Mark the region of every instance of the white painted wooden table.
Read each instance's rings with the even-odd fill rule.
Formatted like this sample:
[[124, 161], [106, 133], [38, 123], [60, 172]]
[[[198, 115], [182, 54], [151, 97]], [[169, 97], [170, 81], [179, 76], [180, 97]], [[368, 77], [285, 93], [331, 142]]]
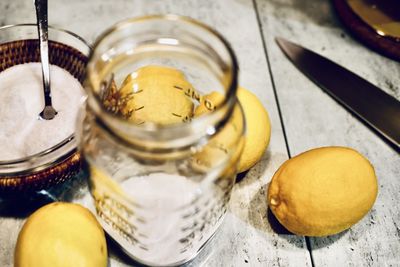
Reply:
[[[345, 66], [377, 85], [400, 100], [400, 64], [370, 51], [352, 39], [339, 23], [328, 0], [162, 0], [68, 0], [51, 0], [49, 4], [49, 20], [51, 24], [73, 31], [91, 42], [106, 28], [120, 20], [138, 15], [161, 13], [173, 13], [189, 16], [207, 23], [222, 33], [232, 45], [238, 57], [240, 65], [240, 84], [254, 92], [261, 100], [269, 112], [273, 127], [271, 143], [262, 161], [237, 182], [232, 195], [230, 210], [220, 231], [213, 240], [189, 266], [400, 266], [400, 156], [367, 128], [300, 73], [283, 55], [274, 42], [274, 36], [281, 36], [297, 42], [318, 52]], [[306, 238], [292, 235], [277, 227], [267, 212], [266, 197], [267, 184], [280, 164], [291, 156], [312, 148], [329, 145], [339, 145], [353, 147], [365, 155], [375, 166], [379, 182], [379, 195], [372, 211], [359, 223], [343, 233], [325, 238]], [[26, 215], [11, 211], [0, 200], [0, 266], [12, 266], [15, 242]], [[35, 21], [32, 0], [1, 0], [0, 5], [0, 25]], [[128, 266], [135, 265], [110, 241], [110, 266]]]

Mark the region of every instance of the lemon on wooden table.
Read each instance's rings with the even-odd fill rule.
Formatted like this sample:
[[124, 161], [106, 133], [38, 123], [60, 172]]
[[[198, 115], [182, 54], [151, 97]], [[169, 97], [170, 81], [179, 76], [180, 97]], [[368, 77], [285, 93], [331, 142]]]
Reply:
[[[233, 115], [233, 122], [238, 124], [238, 120], [241, 120], [241, 116], [245, 116], [246, 128], [246, 134], [243, 151], [240, 157], [238, 169], [239, 173], [247, 170], [254, 166], [261, 158], [265, 152], [270, 140], [271, 130], [270, 120], [267, 112], [258, 98], [248, 90], [242, 87], [238, 88], [237, 96], [242, 108], [243, 114], [241, 112], [235, 111]], [[217, 92], [212, 92], [212, 93], [203, 97], [200, 105], [195, 109], [195, 116], [200, 116], [200, 115], [211, 111], [220, 105], [223, 100], [223, 96]], [[230, 141], [229, 134], [224, 134], [219, 139], [220, 143], [224, 144]]]
[[17, 244], [15, 249], [14, 262], [14, 267], [103, 267], [107, 266], [107, 249], [105, 237], [103, 230], [91, 212], [82, 206], [77, 204], [59, 202], [55, 202], [47, 205], [39, 209], [31, 215], [25, 223], [18, 237]]
[[374, 204], [377, 194], [378, 187], [374, 169], [370, 162], [358, 152], [352, 149], [344, 147], [324, 147], [311, 150], [303, 153], [286, 161], [273, 176], [268, 189], [268, 203], [271, 210], [281, 224], [294, 234], [309, 236], [324, 236], [336, 234], [350, 227], [364, 217]]
[[199, 96], [191, 84], [186, 79], [183, 73], [177, 69], [161, 66], [150, 65], [138, 69], [126, 77], [121, 86], [120, 93], [123, 96], [129, 96], [130, 98], [122, 113], [129, 114], [128, 119], [138, 124], [142, 124], [148, 122], [165, 125], [188, 121], [192, 118], [194, 105], [191, 98], [199, 98]]
[[254, 166], [263, 156], [270, 142], [271, 130], [271, 125], [268, 113], [258, 98], [252, 93], [250, 91], [240, 87], [237, 93], [238, 99], [242, 107], [246, 123], [246, 135], [244, 147], [239, 163], [238, 172], [243, 172]]
[[[206, 171], [213, 167], [218, 166], [226, 160], [229, 160], [228, 164], [229, 168], [233, 162], [237, 162], [244, 144], [244, 139], [242, 136], [242, 132], [244, 127], [243, 120], [243, 114], [238, 104], [234, 108], [233, 113], [231, 117], [223, 128], [212, 137], [207, 145], [203, 147], [201, 151], [193, 156], [193, 167], [202, 171]], [[217, 92], [213, 92], [210, 94], [202, 97], [199, 105], [195, 110], [195, 116], [199, 116], [210, 111], [215, 109], [224, 99], [223, 95]], [[227, 157], [230, 152], [234, 152], [231, 158]]]

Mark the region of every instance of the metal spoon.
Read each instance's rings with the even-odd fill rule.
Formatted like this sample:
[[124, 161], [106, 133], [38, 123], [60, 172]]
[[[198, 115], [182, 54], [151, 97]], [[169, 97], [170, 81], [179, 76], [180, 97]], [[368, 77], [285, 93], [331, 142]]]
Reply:
[[40, 44], [40, 52], [42, 71], [43, 85], [45, 106], [43, 110], [39, 115], [40, 119], [50, 120], [54, 118], [57, 112], [52, 106], [51, 92], [50, 87], [50, 70], [49, 66], [48, 45], [48, 0], [34, 0], [35, 7], [36, 11], [37, 24]]

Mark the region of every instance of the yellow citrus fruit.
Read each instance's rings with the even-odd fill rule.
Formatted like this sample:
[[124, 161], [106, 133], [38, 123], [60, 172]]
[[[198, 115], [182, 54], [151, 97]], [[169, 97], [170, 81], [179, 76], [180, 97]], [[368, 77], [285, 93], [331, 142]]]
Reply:
[[15, 267], [107, 267], [107, 249], [105, 237], [103, 230], [91, 212], [82, 206], [77, 204], [58, 202], [47, 205], [39, 209], [30, 216], [24, 225], [18, 237], [17, 244], [15, 249], [14, 262]]
[[200, 105], [196, 107], [194, 114], [197, 117], [201, 115], [212, 111], [218, 107], [222, 102], [224, 100], [224, 96], [220, 93], [215, 91], [209, 94], [202, 97], [201, 98]]
[[324, 236], [336, 234], [350, 227], [361, 219], [372, 207], [377, 195], [377, 180], [373, 167], [366, 158], [353, 149], [342, 147], [324, 147], [311, 150], [303, 153], [286, 161], [277, 171], [272, 178], [268, 191], [268, 203], [271, 210], [282, 225], [295, 234], [309, 236]]
[[242, 107], [246, 123], [246, 135], [244, 147], [239, 163], [238, 172], [243, 172], [254, 166], [261, 158], [264, 154], [270, 142], [271, 130], [271, 123], [267, 111], [257, 97], [249, 91], [243, 88], [239, 88], [237, 95], [240, 103]]
[[122, 111], [123, 114], [129, 114], [128, 119], [138, 124], [142, 124], [148, 122], [164, 125], [188, 121], [192, 118], [194, 105], [192, 99], [200, 98], [191, 84], [186, 79], [183, 73], [176, 69], [160, 66], [145, 66], [137, 70], [126, 77], [121, 86], [120, 92], [123, 97], [131, 97]]
[[[229, 160], [227, 165], [231, 168], [232, 163], [236, 163], [242, 149], [244, 141], [242, 135], [244, 125], [243, 122], [243, 115], [238, 105], [236, 105], [233, 111], [233, 115], [232, 116], [224, 127], [210, 139], [209, 143], [198, 153], [193, 156], [193, 167], [202, 171], [206, 171], [223, 163], [224, 161]], [[214, 92], [202, 98], [201, 103], [195, 110], [195, 117], [211, 110], [215, 109], [215, 103], [221, 104], [223, 96], [216, 92]], [[228, 155], [232, 157], [229, 159]]]
[[[238, 89], [237, 96], [242, 108], [243, 114], [239, 110], [234, 112], [233, 117], [234, 124], [238, 124], [244, 114], [246, 125], [246, 134], [243, 151], [240, 157], [238, 169], [239, 173], [247, 170], [254, 166], [261, 158], [265, 152], [270, 140], [271, 130], [270, 120], [267, 112], [257, 97], [252, 93], [240, 86]], [[195, 117], [213, 110], [223, 101], [223, 96], [217, 92], [212, 93], [203, 97], [200, 105], [195, 109]], [[229, 143], [231, 139], [229, 134], [223, 134], [219, 140], [221, 144]]]
[[119, 184], [113, 179], [109, 178], [112, 176], [106, 173], [93, 165], [92, 165], [88, 168], [90, 169], [91, 185], [92, 194], [93, 194], [96, 199], [96, 197], [98, 193], [111, 190], [115, 192], [116, 194], [121, 195], [121, 196], [125, 194], [123, 190]]

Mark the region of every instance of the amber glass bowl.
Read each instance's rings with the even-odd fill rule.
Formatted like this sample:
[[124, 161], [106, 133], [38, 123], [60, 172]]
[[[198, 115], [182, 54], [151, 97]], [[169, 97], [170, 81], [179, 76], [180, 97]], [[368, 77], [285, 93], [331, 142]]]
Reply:
[[[0, 196], [17, 193], [38, 191], [66, 181], [78, 173], [81, 167], [81, 159], [80, 155], [77, 151], [77, 144], [73, 134], [60, 143], [36, 154], [28, 157], [10, 161], [0, 161]], [[40, 62], [40, 58], [39, 45], [37, 37], [37, 29], [35, 24], [20, 24], [5, 26], [0, 28], [0, 72], [15, 65], [32, 62]], [[49, 62], [66, 70], [82, 83], [84, 79], [87, 60], [90, 51], [90, 47], [84, 39], [68, 31], [49, 27]]]

